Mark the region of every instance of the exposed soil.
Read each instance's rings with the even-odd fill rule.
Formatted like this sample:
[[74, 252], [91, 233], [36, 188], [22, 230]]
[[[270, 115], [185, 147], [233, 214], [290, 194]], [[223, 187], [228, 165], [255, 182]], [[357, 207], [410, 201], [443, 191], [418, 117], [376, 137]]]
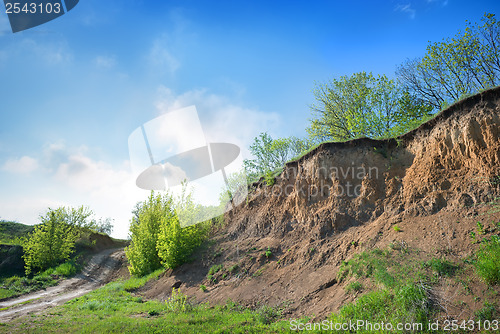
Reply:
[[[158, 280], [149, 283], [138, 292], [149, 298], [166, 299], [174, 286], [201, 301], [224, 303], [229, 299], [253, 307], [263, 304], [287, 305], [287, 312], [293, 316], [313, 315], [322, 318], [356, 297], [344, 290], [345, 283], [337, 283], [337, 273], [342, 262], [364, 250], [399, 245], [404, 248], [415, 249], [419, 261], [441, 256], [457, 264], [477, 251], [479, 244], [471, 242], [470, 232], [476, 231], [477, 222], [491, 228], [484, 233], [485, 238], [497, 233], [493, 226], [500, 221], [500, 88], [495, 88], [458, 102], [415, 130], [392, 140], [359, 139], [343, 143], [324, 143], [297, 161], [288, 163], [271, 187], [262, 181], [255, 183], [248, 199], [225, 216], [226, 225], [213, 235], [212, 245], [196, 254], [194, 262], [168, 272]], [[465, 318], [469, 317], [484, 303], [487, 286], [471, 271], [466, 276], [471, 278], [465, 293], [456, 279], [446, 279], [432, 289], [440, 298], [444, 315]], [[207, 278], [210, 266], [222, 264], [225, 269]], [[208, 288], [204, 293], [199, 287], [203, 284]], [[498, 287], [493, 292], [500, 296]], [[397, 223], [400, 231], [393, 229]]]
[[107, 249], [93, 256], [84, 268], [81, 273], [70, 279], [64, 280], [56, 286], [8, 300], [0, 301], [0, 312], [0, 322], [6, 322], [18, 317], [37, 312], [37, 313], [54, 306], [62, 304], [69, 300], [87, 293], [107, 283], [116, 278], [123, 273], [124, 264], [126, 263], [125, 256], [123, 249]]
[[[147, 298], [164, 300], [169, 297], [173, 288], [179, 288], [198, 302], [224, 303], [230, 300], [255, 308], [265, 304], [286, 306], [287, 315], [291, 317], [309, 316], [323, 318], [343, 305], [356, 299], [357, 293], [347, 293], [345, 288], [349, 281], [338, 282], [337, 274], [342, 263], [365, 250], [389, 248], [407, 254], [404, 266], [438, 257], [459, 264], [474, 255], [480, 244], [471, 241], [471, 232], [477, 231], [478, 221], [484, 228], [480, 237], [490, 237], [500, 231], [496, 224], [500, 219], [500, 87], [468, 98], [452, 106], [415, 130], [396, 139], [386, 140], [359, 139], [343, 143], [324, 143], [297, 161], [288, 163], [271, 187], [262, 182], [255, 183], [246, 201], [225, 215], [225, 226], [215, 232], [208, 245], [196, 253], [193, 262], [165, 272], [158, 280], [152, 280], [135, 292]], [[128, 275], [123, 250], [107, 250], [96, 255], [81, 275], [65, 281], [56, 287], [1, 303], [0, 322], [56, 305], [88, 292], [117, 277]], [[461, 272], [460, 278], [443, 278], [432, 286], [432, 292], [439, 304], [442, 316], [455, 319], [468, 319], [492, 296], [500, 296], [500, 287], [490, 288], [476, 276], [469, 266]], [[376, 289], [371, 280], [361, 278], [364, 288]], [[221, 265], [223, 269], [207, 276], [213, 265]]]

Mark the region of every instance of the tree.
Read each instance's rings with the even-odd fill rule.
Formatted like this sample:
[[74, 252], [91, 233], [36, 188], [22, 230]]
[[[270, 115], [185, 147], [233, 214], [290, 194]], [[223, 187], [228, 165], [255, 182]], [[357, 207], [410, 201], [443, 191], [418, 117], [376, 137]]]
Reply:
[[129, 270], [132, 275], [142, 276], [163, 266], [167, 268], [174, 268], [188, 260], [195, 248], [203, 242], [208, 232], [209, 223], [199, 223], [191, 226], [181, 227], [180, 220], [188, 222], [196, 221], [200, 214], [201, 207], [194, 203], [191, 195], [184, 186], [182, 194], [178, 198], [174, 198], [168, 193], [155, 195], [153, 191], [147, 200], [136, 205], [130, 227], [131, 244], [124, 250], [130, 264]]
[[40, 217], [42, 223], [34, 228], [33, 232], [30, 233], [23, 245], [24, 252], [23, 256], [25, 263], [26, 274], [36, 271], [44, 270], [61, 262], [68, 259], [73, 252], [75, 243], [79, 236], [80, 232], [74, 225], [68, 224], [66, 215], [62, 207], [53, 211], [50, 207], [48, 213], [44, 216]]
[[131, 220], [130, 227], [130, 233], [131, 243], [125, 250], [126, 255], [130, 264], [129, 267], [130, 274], [141, 276], [151, 272], [161, 267], [161, 261], [157, 251], [158, 235], [160, 231], [163, 219], [174, 215], [173, 199], [168, 193], [163, 196], [159, 195], [155, 196], [152, 191], [149, 198], [136, 207], [136, 213], [137, 217]]
[[312, 142], [304, 139], [300, 139], [296, 137], [283, 138], [273, 139], [268, 133], [264, 132], [254, 139], [254, 141], [250, 147], [250, 151], [254, 157], [254, 159], [246, 159], [244, 162], [247, 176], [250, 180], [254, 180], [262, 176], [275, 171], [275, 170], [284, 166], [286, 162], [301, 154], [312, 146]]
[[421, 120], [431, 114], [432, 108], [413, 96], [404, 89], [394, 80], [382, 75], [375, 77], [372, 73], [361, 72], [348, 76], [342, 76], [338, 79], [334, 79], [329, 83], [317, 84], [314, 93], [316, 101], [311, 107], [314, 117], [307, 131], [314, 141], [343, 141], [361, 137], [390, 137], [401, 134], [409, 130], [411, 125]]
[[485, 14], [482, 20], [484, 25], [466, 23], [467, 27], [464, 32], [458, 32], [454, 37], [445, 39], [440, 42], [430, 43], [423, 58], [408, 60], [399, 66], [396, 73], [406, 89], [437, 109], [441, 108], [463, 97], [500, 84], [500, 22], [496, 21], [494, 14]]
[[113, 219], [112, 219], [108, 217], [106, 218], [101, 218], [97, 220], [92, 220], [92, 226], [89, 228], [93, 231], [99, 233], [103, 233], [109, 235], [112, 233], [113, 229]]

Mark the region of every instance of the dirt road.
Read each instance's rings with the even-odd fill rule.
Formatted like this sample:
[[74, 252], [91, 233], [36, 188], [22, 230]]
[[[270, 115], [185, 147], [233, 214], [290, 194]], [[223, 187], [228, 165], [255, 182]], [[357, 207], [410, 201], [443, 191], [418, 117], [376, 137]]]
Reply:
[[0, 309], [6, 309], [0, 312], [0, 322], [6, 322], [18, 317], [32, 313], [41, 311], [54, 306], [62, 304], [71, 299], [78, 297], [98, 288], [112, 279], [114, 271], [121, 267], [125, 257], [123, 248], [119, 249], [109, 249], [101, 252], [93, 256], [81, 273], [70, 279], [64, 280], [58, 285], [39, 291], [4, 301], [0, 301]]

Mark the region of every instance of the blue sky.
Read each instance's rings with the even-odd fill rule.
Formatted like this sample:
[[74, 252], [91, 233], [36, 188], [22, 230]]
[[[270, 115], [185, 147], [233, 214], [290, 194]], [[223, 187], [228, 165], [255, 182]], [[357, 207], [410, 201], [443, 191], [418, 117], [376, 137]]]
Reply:
[[0, 186], [0, 218], [35, 224], [48, 207], [88, 205], [100, 217], [115, 218], [115, 236], [125, 237], [133, 204], [147, 196], [147, 192], [136, 188], [129, 160], [127, 140], [132, 131], [144, 123], [170, 110], [195, 104], [205, 130], [213, 132], [221, 131], [236, 144], [246, 148], [259, 132], [267, 131], [274, 136], [304, 136], [310, 113], [308, 106], [315, 101], [311, 92], [315, 81], [323, 82], [333, 77], [366, 71], [393, 76], [397, 65], [406, 59], [422, 56], [429, 41], [439, 41], [464, 29], [466, 20], [478, 23], [485, 12], [498, 13], [499, 1], [412, 0], [407, 1], [201, 1], [82, 0], [73, 10], [57, 19], [29, 30], [12, 35], [5, 12], [0, 13]]

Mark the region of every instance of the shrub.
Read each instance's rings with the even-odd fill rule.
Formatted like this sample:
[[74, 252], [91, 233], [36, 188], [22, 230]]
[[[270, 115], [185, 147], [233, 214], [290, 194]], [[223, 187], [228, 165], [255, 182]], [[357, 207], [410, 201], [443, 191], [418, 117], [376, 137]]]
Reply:
[[[202, 209], [207, 209], [195, 204], [192, 198], [192, 194], [187, 192], [187, 187], [184, 183], [182, 193], [178, 199], [174, 202], [175, 207], [175, 211], [172, 215], [163, 216], [156, 247], [163, 266], [172, 269], [190, 260], [191, 255], [196, 248], [202, 244], [209, 232], [210, 228], [210, 221], [190, 225], [198, 220], [201, 215]], [[180, 221], [189, 226], [181, 227]]]
[[184, 221], [193, 221], [200, 211], [200, 207], [194, 204], [190, 194], [185, 196], [185, 187], [180, 198], [175, 199], [168, 193], [164, 195], [156, 195], [152, 192], [148, 200], [137, 205], [134, 214], [130, 227], [131, 245], [124, 250], [130, 263], [129, 270], [131, 274], [141, 276], [149, 273], [163, 266], [167, 268], [174, 268], [188, 261], [194, 249], [202, 243], [209, 231], [209, 223], [201, 223], [181, 228], [179, 216]]
[[173, 288], [171, 296], [166, 300], [167, 309], [172, 312], [183, 312], [190, 311], [192, 308], [191, 304], [188, 301], [188, 297], [184, 294], [178, 289]]
[[500, 283], [500, 242], [497, 237], [493, 239], [482, 244], [477, 254], [477, 261], [475, 262], [476, 272], [487, 284], [492, 285]]
[[67, 260], [73, 252], [75, 243], [80, 233], [78, 228], [67, 222], [68, 217], [64, 215], [64, 211], [60, 208], [55, 210], [49, 209], [48, 213], [44, 216], [40, 217], [42, 224], [36, 226], [33, 231], [29, 234], [27, 240], [23, 243], [24, 252], [23, 256], [25, 263], [26, 275], [34, 271], [39, 271], [54, 266], [62, 261]]
[[152, 192], [147, 200], [139, 205], [137, 209], [137, 218], [131, 220], [130, 229], [131, 244], [125, 250], [126, 255], [130, 264], [129, 269], [130, 273], [134, 275], [142, 276], [151, 272], [161, 267], [161, 259], [157, 252], [158, 238], [162, 223], [163, 224], [174, 216], [173, 199], [168, 193], [162, 196], [160, 194], [156, 195]]

